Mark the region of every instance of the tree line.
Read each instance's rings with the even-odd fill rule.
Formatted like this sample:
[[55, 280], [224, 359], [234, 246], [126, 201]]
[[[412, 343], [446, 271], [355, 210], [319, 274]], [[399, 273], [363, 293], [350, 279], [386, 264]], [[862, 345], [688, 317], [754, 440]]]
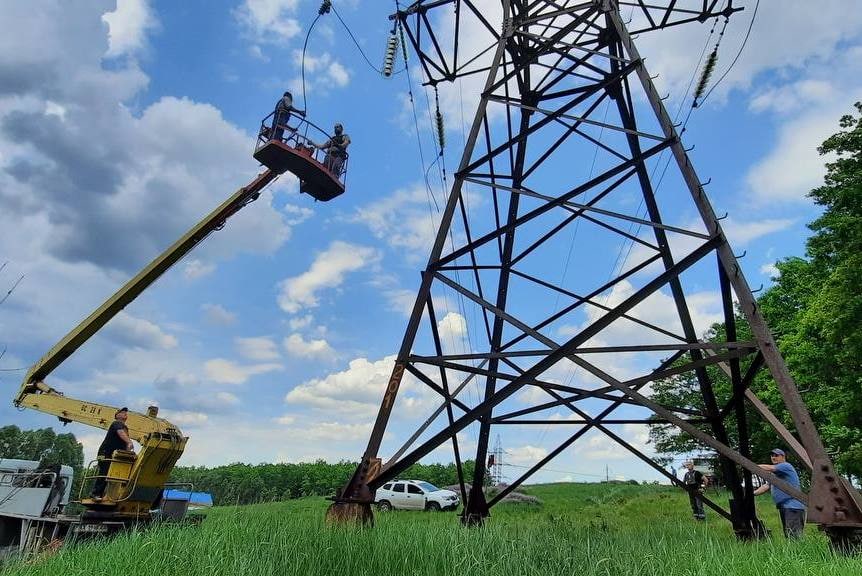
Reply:
[[[213, 467], [175, 467], [170, 478], [170, 483], [189, 484], [197, 491], [211, 493], [216, 505], [232, 505], [292, 499], [307, 496], [330, 496], [346, 484], [357, 467], [357, 462], [341, 461], [333, 464], [319, 460], [309, 463], [248, 464], [236, 463]], [[84, 459], [83, 448], [72, 433], [58, 434], [52, 429], [22, 430], [15, 426], [2, 426], [0, 430], [0, 458], [11, 458], [38, 461], [42, 466], [67, 465], [74, 469], [73, 495], [77, 496], [83, 472]], [[402, 478], [421, 479], [441, 487], [458, 483], [455, 463], [444, 464], [414, 464], [403, 474]], [[471, 478], [474, 468], [472, 460], [464, 463], [464, 473]]]
[[[813, 234], [807, 239], [805, 257], [788, 257], [775, 264], [779, 273], [774, 279], [774, 284], [758, 298], [758, 306], [770, 327], [829, 453], [833, 456], [838, 471], [862, 480], [862, 103], [855, 103], [855, 114], [842, 117], [839, 122], [840, 130], [825, 141], [817, 150], [829, 158], [823, 184], [808, 194], [823, 211], [820, 216], [807, 225]], [[654, 383], [654, 399], [665, 405], [704, 409], [697, 380], [689, 375], [681, 375]], [[710, 448], [669, 425], [653, 425], [650, 434], [657, 450], [667, 456]], [[761, 370], [750, 387], [792, 432], [795, 428], [776, 385], [767, 370]], [[780, 444], [776, 434], [752, 409], [748, 412], [754, 458], [767, 461], [770, 450]], [[711, 367], [708, 371], [720, 400], [731, 398], [731, 384], [720, 369]], [[750, 330], [741, 314], [736, 314], [739, 341], [751, 339]], [[708, 340], [724, 341], [725, 325], [716, 323], [707, 335]], [[731, 434], [731, 442], [738, 440]]]
[[[172, 473], [170, 482], [192, 484], [195, 491], [211, 493], [215, 505], [234, 505], [283, 500], [309, 496], [332, 496], [347, 483], [357, 467], [357, 462], [343, 461], [332, 463], [319, 460], [311, 463], [244, 464], [238, 463], [214, 467], [176, 467]], [[441, 487], [452, 485], [458, 482], [455, 463], [439, 464], [415, 464], [402, 474], [401, 478], [420, 479]], [[473, 475], [474, 466], [472, 461], [465, 461], [464, 466], [465, 474], [469, 477]]]
[[72, 494], [77, 497], [82, 476], [84, 461], [83, 447], [72, 433], [58, 434], [51, 428], [45, 428], [33, 430], [22, 430], [13, 425], [0, 427], [0, 458], [10, 458], [37, 461], [44, 467], [49, 467], [57, 465], [67, 465], [72, 467], [74, 471]]

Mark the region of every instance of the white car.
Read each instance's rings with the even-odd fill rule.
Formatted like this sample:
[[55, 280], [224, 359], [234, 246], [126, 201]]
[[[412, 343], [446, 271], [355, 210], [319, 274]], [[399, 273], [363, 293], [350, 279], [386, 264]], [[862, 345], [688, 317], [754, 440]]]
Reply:
[[454, 510], [460, 505], [459, 495], [452, 491], [438, 488], [427, 482], [416, 480], [394, 480], [385, 484], [376, 490], [375, 501], [380, 510], [400, 509], [437, 511], [442, 510]]

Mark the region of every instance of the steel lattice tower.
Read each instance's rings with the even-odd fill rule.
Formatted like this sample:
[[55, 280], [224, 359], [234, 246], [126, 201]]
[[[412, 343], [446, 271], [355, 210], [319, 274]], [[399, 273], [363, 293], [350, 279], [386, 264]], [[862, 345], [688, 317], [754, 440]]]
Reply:
[[[729, 509], [707, 499], [708, 506], [730, 521], [740, 538], [758, 537], [763, 531], [753, 504], [752, 473], [759, 470], [750, 457], [746, 407], [759, 411], [812, 471], [812, 490], [806, 495], [769, 473], [759, 472], [766, 480], [808, 502], [809, 521], [823, 525], [838, 544], [857, 540], [862, 522], [861, 498], [836, 472], [756, 303], [672, 120], [631, 37], [675, 26], [714, 22], [741, 9], [719, 1], [501, 0], [496, 17], [478, 0], [421, 0], [395, 14], [420, 62], [428, 85], [486, 79], [397, 359], [361, 464], [330, 510], [330, 518], [369, 518], [373, 491], [443, 444], [451, 441], [462, 484], [472, 482], [462, 517], [464, 523], [480, 523], [496, 503], [545, 464], [588, 434], [601, 433], [675, 482], [679, 481], [621, 435], [619, 426], [663, 423], [676, 426], [719, 453], [723, 477], [732, 494]], [[564, 410], [573, 431], [533, 467], [488, 502], [482, 491], [492, 427], [553, 425], [552, 410]], [[378, 454], [405, 376], [437, 393], [441, 405], [384, 464]], [[726, 335], [723, 342], [702, 342], [692, 310], [706, 279], [719, 296]], [[769, 370], [793, 419], [800, 441], [792, 436], [748, 388], [760, 368]], [[477, 334], [466, 349], [453, 348], [440, 333], [439, 307], [447, 299], [458, 299], [461, 316], [473, 319]], [[684, 377], [696, 382], [702, 408], [660, 405], [648, 393], [651, 382]], [[476, 429], [473, 479], [463, 477], [461, 430]], [[751, 328], [750, 338], [737, 337], [734, 299]], [[723, 372], [729, 392], [723, 396], [715, 391], [716, 368]], [[668, 174], [655, 170], [662, 155], [670, 159]], [[634, 15], [631, 33], [620, 9]], [[575, 377], [553, 377], [565, 365]], [[574, 267], [571, 278], [561, 273], [569, 259]]]
[[504, 452], [500, 435], [498, 433], [494, 445], [488, 460], [488, 472], [490, 480], [493, 486], [499, 486], [503, 481]]

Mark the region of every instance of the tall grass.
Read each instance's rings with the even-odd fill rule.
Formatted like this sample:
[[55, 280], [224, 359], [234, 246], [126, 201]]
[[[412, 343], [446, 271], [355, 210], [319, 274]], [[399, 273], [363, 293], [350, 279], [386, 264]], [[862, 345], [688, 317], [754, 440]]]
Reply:
[[781, 537], [777, 516], [762, 501], [765, 520], [776, 536], [756, 543], [737, 543], [727, 523], [713, 514], [702, 524], [691, 520], [685, 495], [664, 486], [566, 485], [532, 486], [528, 491], [543, 500], [543, 506], [503, 504], [494, 508], [492, 517], [482, 529], [462, 528], [452, 513], [392, 512], [378, 515], [374, 529], [325, 526], [323, 515], [327, 502], [319, 497], [281, 503], [213, 509], [204, 523], [197, 527], [166, 526], [66, 548], [54, 556], [11, 566], [7, 575], [202, 575], [406, 575], [625, 575], [650, 576], [702, 575], [859, 576], [862, 572], [862, 559], [833, 556], [824, 537], [809, 526], [802, 541], [788, 542]]

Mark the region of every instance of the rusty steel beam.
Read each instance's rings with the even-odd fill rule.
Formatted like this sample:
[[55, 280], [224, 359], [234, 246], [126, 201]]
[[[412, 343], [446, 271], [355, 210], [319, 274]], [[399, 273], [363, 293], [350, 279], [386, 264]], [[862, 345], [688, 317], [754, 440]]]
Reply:
[[[725, 241], [717, 249], [720, 261], [728, 277], [768, 368], [792, 417], [805, 449], [813, 463], [811, 501], [808, 520], [822, 525], [826, 528], [862, 528], [862, 496], [840, 480], [801, 396], [781, 356], [770, 330], [762, 316], [749, 286], [737, 263], [729, 244]], [[639, 53], [618, 11], [608, 1], [608, 14], [616, 32], [631, 59], [640, 63], [636, 71], [652, 108], [667, 138], [673, 141], [671, 151], [705, 225], [710, 233], [724, 237], [720, 222], [707, 198], [700, 181], [687, 154], [680, 141], [672, 120], [663, 105], [651, 77], [644, 67]]]

